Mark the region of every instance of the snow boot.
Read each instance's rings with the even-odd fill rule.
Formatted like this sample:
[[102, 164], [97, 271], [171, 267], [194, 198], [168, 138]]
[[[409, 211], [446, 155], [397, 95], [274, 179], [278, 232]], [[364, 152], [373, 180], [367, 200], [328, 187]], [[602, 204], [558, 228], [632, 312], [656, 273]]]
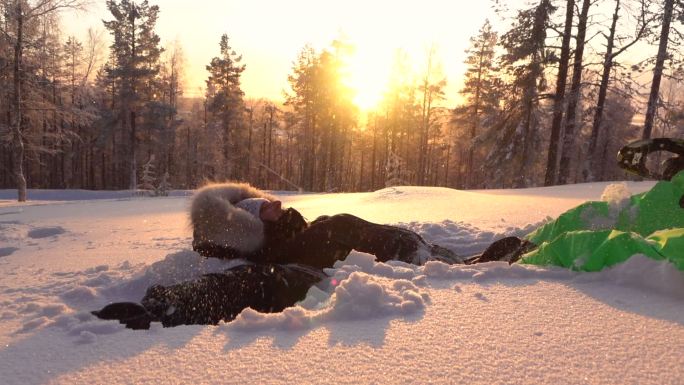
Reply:
[[409, 262], [419, 265], [423, 265], [430, 261], [437, 261], [449, 264], [465, 264], [465, 259], [447, 248], [434, 244], [425, 243], [424, 247], [420, 247], [413, 257], [413, 259]]
[[108, 320], [118, 320], [121, 324], [125, 324], [127, 328], [136, 330], [143, 329], [149, 329], [151, 322], [156, 320], [152, 314], [148, 312], [146, 308], [137, 303], [129, 302], [111, 303], [98, 311], [93, 311], [90, 313], [101, 319]]
[[511, 264], [519, 260], [522, 255], [536, 248], [537, 246], [526, 240], [515, 237], [506, 237], [492, 243], [482, 254], [470, 258], [465, 261], [466, 264], [471, 264], [488, 262], [493, 261], [505, 261]]

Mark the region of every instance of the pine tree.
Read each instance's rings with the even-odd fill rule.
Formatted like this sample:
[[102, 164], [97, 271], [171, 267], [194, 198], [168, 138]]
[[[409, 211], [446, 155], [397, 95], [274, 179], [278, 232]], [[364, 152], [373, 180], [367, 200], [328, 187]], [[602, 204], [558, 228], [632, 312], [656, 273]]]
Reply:
[[299, 151], [302, 155], [299, 173], [301, 184], [306, 190], [328, 191], [341, 189], [345, 178], [349, 178], [349, 155], [351, 147], [351, 133], [356, 124], [356, 109], [353, 104], [351, 91], [344, 81], [345, 73], [345, 58], [350, 48], [344, 41], [334, 41], [331, 48], [318, 53], [308, 46], [303, 49], [293, 67], [293, 72], [288, 78], [292, 92], [287, 97], [286, 105], [291, 108], [299, 130], [298, 141]]
[[223, 149], [223, 159], [221, 163], [225, 166], [224, 176], [235, 179], [239, 176], [236, 160], [246, 158], [242, 152], [247, 146], [241, 145], [245, 139], [240, 131], [244, 126], [244, 111], [243, 92], [240, 85], [240, 77], [246, 66], [241, 63], [242, 57], [231, 48], [227, 34], [221, 36], [219, 45], [220, 49], [220, 55], [213, 58], [206, 68], [209, 73], [209, 77], [206, 82], [207, 86], [206, 96], [207, 102], [207, 109], [214, 117], [218, 119], [217, 126], [220, 130]]
[[317, 111], [315, 107], [316, 97], [315, 77], [318, 60], [318, 55], [312, 47], [307, 45], [300, 52], [297, 59], [293, 65], [292, 73], [287, 77], [292, 92], [287, 95], [285, 105], [291, 107], [295, 126], [299, 129], [298, 140], [298, 151], [301, 155], [301, 160], [298, 172], [301, 186], [307, 191], [313, 191], [315, 179], [316, 159], [315, 155], [316, 143], [316, 125], [318, 120]]
[[159, 72], [160, 66], [159, 60], [162, 49], [159, 45], [160, 39], [154, 30], [158, 16], [159, 6], [150, 6], [147, 0], [138, 3], [133, 0], [107, 0], [107, 6], [114, 20], [104, 22], [106, 29], [112, 34], [113, 42], [110, 48], [110, 58], [106, 68], [107, 76], [113, 84], [115, 94], [115, 103], [119, 111], [118, 120], [123, 130], [128, 130], [129, 134], [130, 185], [133, 189], [137, 181], [138, 132], [137, 124], [146, 101], [153, 99], [155, 92], [155, 79]]
[[[375, 122], [374, 146], [379, 155], [374, 163], [378, 165], [379, 173], [386, 172], [384, 166], [387, 162], [392, 152], [406, 160], [407, 168], [415, 170], [417, 166], [417, 152], [420, 146], [415, 146], [415, 127], [422, 123], [420, 106], [416, 98], [417, 88], [411, 72], [411, 66], [410, 59], [405, 51], [397, 49], [391, 71], [389, 83], [381, 102], [380, 118]], [[378, 181], [385, 179], [380, 175]]]
[[154, 156], [152, 156], [143, 166], [140, 184], [137, 185], [137, 189], [142, 190], [147, 194], [150, 195], [155, 191], [156, 174], [154, 162]]
[[156, 196], [168, 196], [168, 194], [171, 188], [171, 186], [169, 182], [169, 174], [167, 170], [162, 176], [162, 177], [154, 191]]
[[387, 159], [386, 168], [386, 176], [385, 187], [391, 187], [398, 186], [407, 185], [411, 175], [410, 171], [406, 168], [406, 162], [399, 156], [391, 151]]
[[501, 60], [507, 79], [505, 104], [499, 118], [490, 125], [490, 129], [485, 133], [482, 140], [492, 143], [485, 161], [485, 167], [493, 172], [490, 178], [498, 186], [512, 185], [516, 187], [526, 187], [531, 183], [530, 176], [539, 174], [539, 170], [535, 170], [536, 157], [539, 151], [540, 109], [540, 92], [546, 88], [544, 69], [547, 62], [546, 47], [545, 43], [550, 16], [555, 9], [549, 0], [541, 0], [537, 6], [519, 12], [511, 29], [502, 36], [501, 44], [506, 51]]
[[352, 101], [352, 90], [345, 84], [346, 70], [345, 60], [352, 50], [352, 46], [343, 40], [334, 40], [329, 49], [324, 50], [319, 57], [316, 80], [318, 109], [321, 113], [320, 118], [321, 128], [320, 149], [317, 154], [320, 160], [317, 191], [342, 191], [343, 180], [349, 168], [346, 161], [351, 143], [352, 128], [356, 126], [356, 108]]
[[466, 70], [464, 86], [459, 92], [466, 97], [466, 103], [454, 112], [459, 115], [464, 114], [461, 120], [458, 116], [453, 117], [466, 124], [469, 132], [467, 138], [468, 153], [465, 166], [466, 170], [465, 188], [475, 187], [477, 179], [474, 174], [474, 165], [480, 161], [475, 158], [475, 141], [483, 120], [489, 119], [499, 110], [499, 99], [498, 84], [499, 80], [495, 72], [495, 48], [498, 41], [498, 36], [492, 29], [491, 25], [487, 19], [476, 36], [470, 39], [470, 46], [466, 51], [467, 57], [465, 62], [468, 66]]
[[419, 135], [417, 150], [418, 150], [417, 157], [418, 159], [416, 177], [418, 185], [424, 185], [428, 182], [428, 178], [432, 162], [432, 138], [435, 130], [437, 102], [445, 98], [444, 91], [446, 84], [446, 79], [440, 76], [439, 65], [435, 62], [436, 52], [434, 46], [429, 49], [427, 56], [426, 66], [421, 78], [418, 90], [421, 94]]

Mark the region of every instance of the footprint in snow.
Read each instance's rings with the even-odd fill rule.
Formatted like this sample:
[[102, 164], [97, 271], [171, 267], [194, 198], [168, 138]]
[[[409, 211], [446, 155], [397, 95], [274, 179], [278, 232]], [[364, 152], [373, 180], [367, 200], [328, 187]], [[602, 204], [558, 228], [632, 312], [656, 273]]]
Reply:
[[479, 300], [483, 301], [484, 302], [489, 302], [489, 299], [482, 293], [478, 293], [480, 292], [476, 293], [473, 296]]
[[49, 227], [40, 227], [32, 229], [27, 234], [29, 238], [37, 239], [49, 237], [59, 235], [65, 233], [66, 231], [65, 229], [59, 226], [53, 226]]
[[0, 257], [3, 257], [11, 255], [11, 254], [20, 249], [13, 247], [2, 247], [4, 248], [0, 248]]

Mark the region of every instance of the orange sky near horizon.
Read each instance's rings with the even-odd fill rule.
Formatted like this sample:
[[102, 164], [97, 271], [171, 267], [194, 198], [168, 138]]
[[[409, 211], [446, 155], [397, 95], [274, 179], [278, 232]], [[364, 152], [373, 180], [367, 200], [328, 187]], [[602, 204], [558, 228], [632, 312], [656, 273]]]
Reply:
[[[335, 1], [315, 0], [194, 0], [150, 0], [151, 4], [160, 5], [160, 14], [156, 29], [164, 46], [170, 46], [175, 39], [181, 43], [186, 59], [186, 77], [185, 94], [189, 96], [201, 96], [207, 74], [205, 67], [214, 56], [218, 55], [218, 44], [221, 34], [227, 33], [236, 52], [243, 55], [243, 62], [248, 66], [241, 81], [247, 98], [266, 98], [283, 101], [283, 92], [288, 89], [287, 76], [291, 73], [292, 63], [305, 45], [309, 44], [318, 49], [327, 48], [334, 39], [343, 36], [357, 48], [350, 62], [350, 81], [357, 94], [355, 101], [362, 109], [372, 108], [379, 99], [387, 81], [396, 50], [400, 48], [408, 53], [416, 70], [424, 66], [429, 47], [434, 44], [437, 49], [437, 56], [448, 82], [446, 106], [452, 107], [456, 102], [464, 69], [464, 51], [468, 46], [469, 38], [477, 33], [487, 17], [496, 23], [491, 1], [424, 0], [420, 1], [362, 0]], [[89, 27], [104, 29], [101, 20], [110, 18], [104, 0], [94, 1], [87, 12], [65, 13], [62, 17], [67, 34], [83, 37]]]

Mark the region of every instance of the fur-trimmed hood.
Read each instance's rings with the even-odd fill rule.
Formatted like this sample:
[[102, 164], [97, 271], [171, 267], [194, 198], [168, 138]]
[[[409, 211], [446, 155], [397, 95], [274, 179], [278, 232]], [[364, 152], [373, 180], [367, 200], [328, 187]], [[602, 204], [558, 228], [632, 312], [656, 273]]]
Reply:
[[204, 186], [196, 192], [192, 201], [190, 217], [193, 230], [194, 242], [214, 244], [218, 246], [230, 248], [241, 254], [247, 254], [259, 250], [264, 242], [264, 225], [262, 221], [246, 211], [233, 205], [246, 198], [265, 198], [271, 200], [276, 200], [276, 198], [245, 183], [222, 183]]

